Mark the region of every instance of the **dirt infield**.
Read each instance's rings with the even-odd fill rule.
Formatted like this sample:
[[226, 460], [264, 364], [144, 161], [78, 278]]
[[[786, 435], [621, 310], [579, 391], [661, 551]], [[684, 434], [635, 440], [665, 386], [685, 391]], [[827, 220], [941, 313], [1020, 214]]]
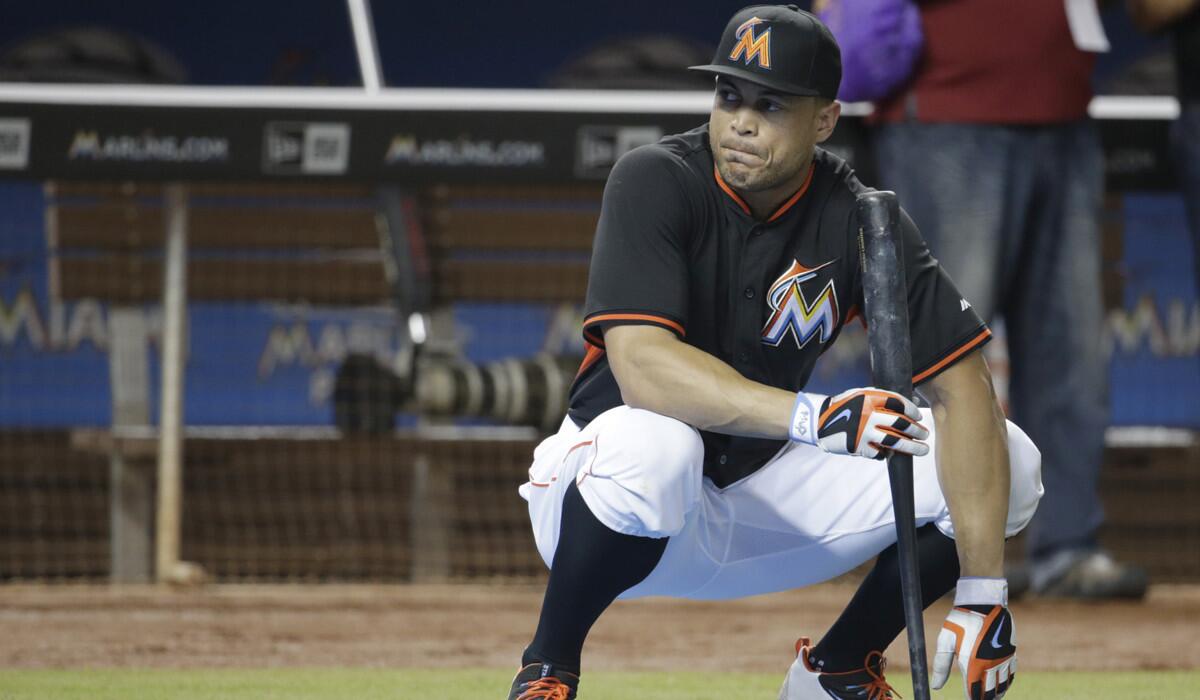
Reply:
[[[279, 666], [470, 667], [508, 667], [514, 665], [535, 624], [542, 589], [531, 586], [214, 586], [183, 591], [141, 587], [11, 585], [0, 588], [0, 667], [275, 667]], [[790, 661], [790, 644], [799, 633], [817, 636], [831, 623], [854, 589], [847, 584], [829, 584], [805, 590], [724, 603], [653, 600], [618, 603], [598, 624], [591, 636], [584, 664], [593, 669], [782, 671]], [[1021, 667], [1026, 670], [1079, 669], [1200, 669], [1200, 646], [1195, 644], [1195, 621], [1200, 619], [1200, 586], [1156, 586], [1144, 604], [1093, 604], [1034, 601], [1014, 603]], [[928, 612], [926, 623], [930, 641], [950, 602], [945, 599]], [[908, 666], [903, 638], [888, 653], [894, 667]]]

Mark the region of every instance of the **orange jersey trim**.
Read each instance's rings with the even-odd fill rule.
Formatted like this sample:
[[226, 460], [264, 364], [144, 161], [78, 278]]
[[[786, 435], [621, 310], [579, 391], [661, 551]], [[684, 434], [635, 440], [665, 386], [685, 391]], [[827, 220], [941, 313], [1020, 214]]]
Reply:
[[605, 353], [604, 349], [589, 342], [585, 342], [586, 348], [586, 352], [583, 360], [575, 376], [576, 379], [589, 369], [601, 359]]
[[585, 339], [585, 345], [595, 346], [602, 349], [604, 348], [604, 344], [602, 336], [593, 333], [585, 326], [583, 330], [583, 335]]
[[943, 369], [954, 362], [967, 352], [978, 346], [991, 337], [991, 330], [985, 327], [980, 333], [946, 357], [932, 366], [913, 377], [913, 385], [918, 384], [936, 374]]
[[772, 222], [779, 218], [784, 214], [797, 202], [804, 196], [812, 180], [815, 169], [815, 163], [810, 165], [809, 171], [804, 182], [798, 191], [782, 205], [776, 211], [767, 221]]
[[[815, 163], [812, 163], [802, 186], [767, 219], [768, 224], [783, 216], [790, 208], [804, 196], [811, 183], [815, 170]], [[752, 215], [751, 209], [746, 203], [722, 178], [714, 163], [714, 178], [720, 188], [748, 215]]]
[[738, 204], [741, 209], [748, 215], [752, 215], [750, 208], [744, 201], [722, 178], [716, 165], [714, 163], [714, 176], [715, 180], [721, 189]]
[[680, 324], [664, 317], [647, 314], [635, 314], [613, 313], [611, 314], [601, 314], [587, 318], [584, 323], [585, 335], [587, 335], [587, 328], [596, 324], [614, 321], [644, 321], [664, 326], [672, 330], [680, 337], [686, 337], [685, 328]]
[[866, 329], [866, 322], [865, 318], [859, 312], [857, 305], [852, 305], [846, 315], [845, 319], [842, 321], [842, 325], [848, 324], [851, 320], [858, 319], [862, 327]]

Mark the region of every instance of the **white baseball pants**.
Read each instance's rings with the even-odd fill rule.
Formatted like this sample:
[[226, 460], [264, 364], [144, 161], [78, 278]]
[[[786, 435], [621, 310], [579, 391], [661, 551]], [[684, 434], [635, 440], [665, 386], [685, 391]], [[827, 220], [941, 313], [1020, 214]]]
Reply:
[[[620, 597], [627, 598], [657, 595], [697, 599], [726, 599], [797, 588], [831, 579], [873, 558], [896, 539], [886, 462], [827, 453], [816, 447], [791, 442], [757, 472], [721, 490], [702, 475], [703, 446], [697, 430], [677, 420], [648, 411], [621, 406], [602, 413], [581, 431], [567, 418], [558, 432], [537, 446], [527, 482], [518, 489], [528, 503], [537, 548], [549, 567], [558, 544], [563, 495], [573, 479], [591, 511], [607, 527], [625, 534], [670, 539], [661, 561], [646, 579]], [[1007, 534], [1012, 537], [1030, 522], [1042, 493], [1039, 451], [1019, 427], [1008, 422], [1011, 484]], [[953, 524], [936, 475], [934, 449], [926, 456], [913, 459], [915, 506], [918, 527], [932, 522], [945, 534], [953, 538]], [[933, 431], [928, 443], [934, 447], [937, 435], [931, 412], [926, 408], [923, 423]]]

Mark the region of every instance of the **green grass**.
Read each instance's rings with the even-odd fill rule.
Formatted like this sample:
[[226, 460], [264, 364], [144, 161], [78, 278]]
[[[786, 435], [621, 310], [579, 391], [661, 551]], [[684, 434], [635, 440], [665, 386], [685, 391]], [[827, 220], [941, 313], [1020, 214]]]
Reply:
[[[510, 679], [511, 671], [446, 670], [287, 669], [253, 670], [0, 670], [0, 700], [407, 700], [502, 700]], [[777, 675], [729, 673], [594, 673], [586, 674], [581, 700], [625, 700], [632, 697], [648, 700], [773, 700], [781, 678]], [[1196, 696], [1200, 685], [1200, 670], [1151, 672], [1048, 672], [1020, 674], [1010, 700], [1173, 700]], [[890, 678], [904, 698], [912, 699], [908, 675], [897, 670]], [[957, 700], [963, 697], [959, 684], [933, 695], [940, 700]]]

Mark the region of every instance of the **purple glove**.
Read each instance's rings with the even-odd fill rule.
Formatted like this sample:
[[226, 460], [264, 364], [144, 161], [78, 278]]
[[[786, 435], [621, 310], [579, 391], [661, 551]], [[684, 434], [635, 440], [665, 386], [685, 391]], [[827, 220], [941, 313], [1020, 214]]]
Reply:
[[912, 0], [830, 0], [816, 14], [829, 28], [841, 47], [843, 68], [843, 75], [838, 97], [844, 101], [872, 101], [885, 97], [907, 80], [921, 51], [923, 42], [920, 13]]

